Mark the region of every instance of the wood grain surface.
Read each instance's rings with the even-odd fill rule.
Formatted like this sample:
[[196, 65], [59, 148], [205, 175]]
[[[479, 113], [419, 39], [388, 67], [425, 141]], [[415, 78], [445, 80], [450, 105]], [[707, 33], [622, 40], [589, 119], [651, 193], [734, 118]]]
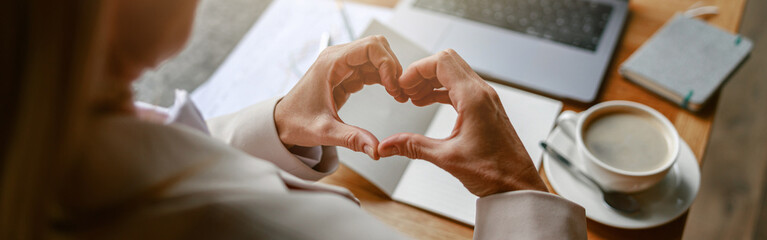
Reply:
[[[631, 0], [629, 6], [629, 14], [625, 29], [607, 72], [597, 102], [613, 100], [627, 100], [639, 102], [658, 110], [673, 122], [682, 138], [689, 143], [698, 159], [704, 156], [716, 104], [716, 97], [699, 113], [690, 113], [646, 90], [622, 78], [617, 71], [618, 66], [638, 48], [675, 13], [686, 9], [698, 2], [719, 7], [719, 14], [705, 19], [710, 23], [730, 32], [737, 32], [746, 0], [708, 0], [704, 1], [692, 0]], [[362, 207], [385, 223], [416, 239], [471, 239], [473, 228], [411, 206], [393, 201], [370, 183], [350, 169], [343, 166], [337, 172], [321, 181], [349, 188], [362, 202]], [[588, 220], [588, 238], [593, 239], [680, 239], [687, 216], [686, 214], [671, 222], [655, 228], [640, 230], [632, 230], [618, 229]], [[582, 111], [593, 105], [568, 101], [564, 101], [566, 110]], [[397, 0], [356, 0], [360, 2], [389, 7], [395, 7]], [[544, 180], [548, 184], [545, 174], [541, 171]]]

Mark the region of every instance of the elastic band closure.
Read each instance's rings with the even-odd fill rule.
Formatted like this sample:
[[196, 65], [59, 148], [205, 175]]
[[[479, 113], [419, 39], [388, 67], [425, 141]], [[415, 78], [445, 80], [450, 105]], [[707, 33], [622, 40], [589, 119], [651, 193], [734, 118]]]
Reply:
[[694, 91], [692, 90], [690, 90], [683, 100], [681, 104], [682, 108], [689, 109], [688, 107], [689, 103], [690, 100], [693, 95]]

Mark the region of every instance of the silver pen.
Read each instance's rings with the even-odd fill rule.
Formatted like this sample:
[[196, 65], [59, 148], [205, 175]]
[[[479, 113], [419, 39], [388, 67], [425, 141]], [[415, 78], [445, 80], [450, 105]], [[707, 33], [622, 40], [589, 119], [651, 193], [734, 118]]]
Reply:
[[355, 40], [355, 36], [351, 27], [348, 17], [347, 13], [344, 6], [343, 0], [336, 0], [336, 5], [339, 10], [340, 13], [344, 24], [350, 39], [350, 41], [354, 41]]

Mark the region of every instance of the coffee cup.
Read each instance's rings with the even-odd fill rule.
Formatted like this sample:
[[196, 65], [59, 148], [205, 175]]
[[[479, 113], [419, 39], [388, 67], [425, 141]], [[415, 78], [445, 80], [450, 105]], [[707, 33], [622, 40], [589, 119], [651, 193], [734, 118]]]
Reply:
[[580, 113], [565, 111], [558, 117], [557, 122], [564, 134], [575, 142], [577, 151], [581, 160], [574, 163], [607, 190], [629, 193], [633, 193], [648, 189], [662, 180], [676, 160], [679, 152], [679, 139], [677, 131], [667, 118], [652, 108], [638, 103], [627, 101], [608, 101], [596, 105]]

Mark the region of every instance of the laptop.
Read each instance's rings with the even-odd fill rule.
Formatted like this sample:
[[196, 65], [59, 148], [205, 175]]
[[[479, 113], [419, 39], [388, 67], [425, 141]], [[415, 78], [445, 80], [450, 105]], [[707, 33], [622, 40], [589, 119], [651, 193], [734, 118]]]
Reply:
[[628, 12], [628, 0], [401, 0], [389, 22], [392, 27], [429, 51], [434, 52], [449, 48], [455, 49], [480, 74], [518, 86], [561, 98], [588, 103], [595, 100], [610, 59], [616, 46]]

